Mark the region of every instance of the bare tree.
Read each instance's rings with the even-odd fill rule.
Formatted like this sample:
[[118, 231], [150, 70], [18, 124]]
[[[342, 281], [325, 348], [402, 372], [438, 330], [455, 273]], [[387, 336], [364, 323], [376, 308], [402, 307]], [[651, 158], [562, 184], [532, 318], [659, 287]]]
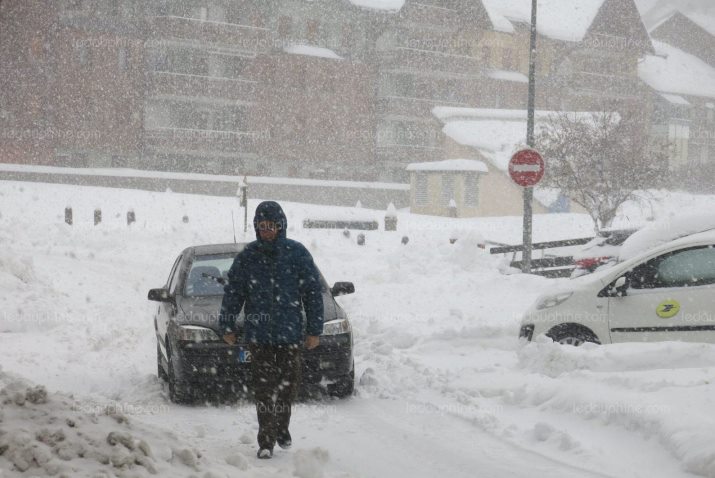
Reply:
[[537, 137], [537, 146], [547, 162], [545, 185], [558, 188], [573, 201], [586, 209], [594, 221], [596, 229], [610, 225], [620, 205], [632, 198], [635, 191], [655, 187], [661, 183], [667, 168], [668, 148], [664, 145], [654, 145], [638, 113], [606, 113], [556, 113], [541, 127]]

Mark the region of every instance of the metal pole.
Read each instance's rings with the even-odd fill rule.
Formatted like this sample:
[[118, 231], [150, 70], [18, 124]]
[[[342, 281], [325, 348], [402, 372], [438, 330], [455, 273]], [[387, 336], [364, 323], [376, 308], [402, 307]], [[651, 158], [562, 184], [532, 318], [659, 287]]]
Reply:
[[[535, 120], [535, 87], [536, 65], [536, 49], [537, 33], [536, 29], [537, 21], [537, 0], [532, 0], [531, 28], [530, 43], [529, 67], [528, 107], [527, 116], [527, 145], [532, 148], [535, 146], [534, 130]], [[532, 213], [533, 187], [525, 187], [523, 195], [524, 203], [523, 234], [523, 239], [524, 249], [522, 255], [522, 269], [524, 273], [531, 273], [532, 245]]]

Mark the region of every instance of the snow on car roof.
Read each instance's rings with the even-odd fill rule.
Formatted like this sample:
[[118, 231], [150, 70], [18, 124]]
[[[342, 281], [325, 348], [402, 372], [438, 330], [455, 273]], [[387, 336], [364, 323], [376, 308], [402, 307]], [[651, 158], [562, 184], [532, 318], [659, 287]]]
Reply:
[[[578, 42], [582, 40], [596, 17], [605, 0], [540, 0], [537, 12], [537, 30], [540, 34], [550, 38], [573, 42]], [[485, 8], [495, 30], [508, 33], [514, 33], [514, 28], [512, 22], [523, 23], [531, 23], [531, 0], [482, 0]]]
[[651, 223], [635, 233], [623, 243], [619, 255], [619, 261], [628, 260], [643, 252], [681, 238], [704, 232], [711, 234], [715, 239], [715, 215], [709, 214], [696, 214], [671, 217]]
[[715, 98], [715, 68], [693, 55], [665, 43], [653, 40], [657, 55], [649, 55], [639, 64], [638, 71], [641, 79], [656, 91], [664, 93], [700, 96], [711, 98]]

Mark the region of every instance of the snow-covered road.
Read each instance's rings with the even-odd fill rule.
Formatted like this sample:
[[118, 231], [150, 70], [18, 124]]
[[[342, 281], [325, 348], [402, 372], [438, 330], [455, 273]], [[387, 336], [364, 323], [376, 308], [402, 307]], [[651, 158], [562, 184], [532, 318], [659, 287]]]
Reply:
[[[569, 349], [545, 342], [523, 345], [516, 338], [519, 315], [551, 282], [542, 278], [502, 274], [500, 260], [478, 250], [478, 234], [502, 242], [519, 240], [519, 218], [456, 221], [400, 214], [400, 233], [369, 232], [363, 248], [337, 231], [305, 231], [297, 226], [317, 208], [288, 203], [289, 235], [306, 243], [329, 281], [351, 280], [358, 292], [339, 299], [351, 317], [355, 335], [357, 393], [349, 400], [299, 403], [293, 421], [294, 451], [280, 451], [270, 463], [255, 460], [255, 414], [252, 404], [181, 406], [170, 404], [155, 376], [155, 341], [147, 289], [163, 284], [176, 254], [189, 244], [231, 241], [230, 209], [236, 205], [231, 199], [16, 183], [0, 183], [0, 197], [7, 206], [0, 217], [0, 287], [4, 290], [0, 320], [0, 361], [3, 371], [22, 376], [55, 391], [73, 394], [83, 412], [99, 412], [108, 404], [151, 430], [172, 430], [173, 438], [201, 451], [205, 475], [180, 463], [171, 469], [175, 476], [233, 476], [231, 469], [245, 476], [336, 476], [375, 477], [546, 476], [679, 477], [695, 473], [715, 477], [715, 422], [710, 412], [715, 380], [715, 347], [701, 344], [637, 344]], [[582, 215], [536, 217], [536, 240], [588, 235], [590, 224]], [[73, 229], [61, 223], [65, 204], [76, 208]], [[106, 222], [95, 228], [89, 223], [94, 207], [102, 207]], [[135, 209], [139, 221], [129, 229], [122, 222], [128, 208]], [[0, 453], [0, 470], [13, 477], [11, 466]], [[457, 229], [460, 239], [452, 246], [447, 239]], [[399, 243], [402, 234], [411, 236], [407, 247]]]

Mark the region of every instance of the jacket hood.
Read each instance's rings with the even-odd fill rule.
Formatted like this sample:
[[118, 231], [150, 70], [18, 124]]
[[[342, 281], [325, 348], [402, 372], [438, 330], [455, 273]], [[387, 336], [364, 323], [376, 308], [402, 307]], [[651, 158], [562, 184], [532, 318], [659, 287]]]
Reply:
[[274, 201], [264, 201], [257, 206], [254, 218], [254, 229], [257, 240], [263, 242], [260, 237], [258, 227], [258, 223], [262, 221], [272, 221], [281, 226], [278, 236], [280, 238], [286, 238], [287, 222], [286, 216], [280, 205]]

